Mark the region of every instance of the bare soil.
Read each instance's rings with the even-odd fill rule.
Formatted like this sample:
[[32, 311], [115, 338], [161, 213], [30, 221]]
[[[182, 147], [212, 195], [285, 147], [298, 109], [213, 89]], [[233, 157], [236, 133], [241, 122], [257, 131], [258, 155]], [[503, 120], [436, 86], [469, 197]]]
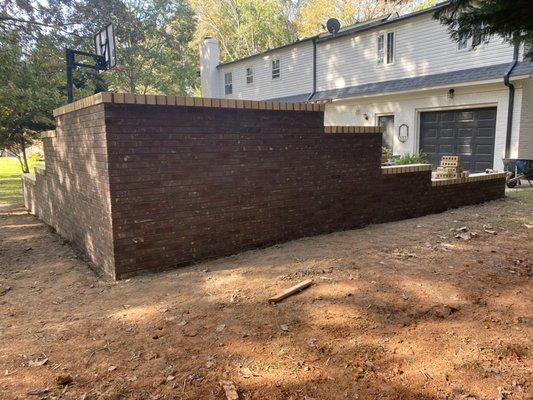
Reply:
[[[533, 254], [533, 190], [514, 191], [507, 199], [430, 216], [300, 240], [168, 272], [114, 283], [96, 275], [65, 241], [19, 206], [0, 207], [0, 399], [226, 399], [220, 381], [232, 381], [243, 399], [531, 399], [533, 316], [531, 273]], [[315, 285], [275, 306], [267, 303], [270, 296], [310, 277]], [[478, 234], [469, 240], [455, 238], [458, 227]]]

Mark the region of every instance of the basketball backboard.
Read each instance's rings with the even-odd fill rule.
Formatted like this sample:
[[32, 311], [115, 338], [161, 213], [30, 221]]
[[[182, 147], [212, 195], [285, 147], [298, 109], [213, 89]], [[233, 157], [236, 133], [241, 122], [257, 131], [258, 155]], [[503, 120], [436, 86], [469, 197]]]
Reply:
[[104, 57], [106, 68], [108, 69], [112, 68], [116, 66], [116, 60], [115, 41], [114, 28], [113, 24], [110, 24], [105, 27], [95, 34], [94, 38], [95, 44], [95, 51], [97, 55]]

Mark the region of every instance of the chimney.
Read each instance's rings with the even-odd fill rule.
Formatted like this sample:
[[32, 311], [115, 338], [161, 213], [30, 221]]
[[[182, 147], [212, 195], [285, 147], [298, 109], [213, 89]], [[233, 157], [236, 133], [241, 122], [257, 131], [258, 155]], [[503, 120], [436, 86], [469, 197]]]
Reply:
[[219, 61], [220, 52], [219, 43], [217, 39], [210, 37], [206, 37], [200, 46], [200, 67], [201, 87], [202, 97], [212, 97], [214, 98], [219, 97], [219, 74], [217, 68]]

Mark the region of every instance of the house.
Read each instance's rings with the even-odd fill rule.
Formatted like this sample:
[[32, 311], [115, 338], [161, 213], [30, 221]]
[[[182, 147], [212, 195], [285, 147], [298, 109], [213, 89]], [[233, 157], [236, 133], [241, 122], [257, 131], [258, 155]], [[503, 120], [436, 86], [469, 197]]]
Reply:
[[223, 63], [219, 63], [219, 43], [214, 39], [207, 37], [200, 47], [202, 96], [217, 98], [298, 102], [313, 101], [326, 102], [325, 125], [384, 125], [383, 144], [391, 149], [395, 155], [424, 151], [435, 166], [443, 154], [460, 154], [464, 169], [476, 172], [488, 168], [503, 169], [502, 157], [533, 159], [533, 63], [524, 59], [522, 48], [516, 48], [497, 36], [486, 40], [479, 37], [468, 38], [458, 43], [451, 39], [446, 27], [433, 19], [434, 12], [447, 3], [442, 3], [434, 7], [402, 16], [393, 14], [340, 29], [336, 34], [325, 33], [241, 59]]

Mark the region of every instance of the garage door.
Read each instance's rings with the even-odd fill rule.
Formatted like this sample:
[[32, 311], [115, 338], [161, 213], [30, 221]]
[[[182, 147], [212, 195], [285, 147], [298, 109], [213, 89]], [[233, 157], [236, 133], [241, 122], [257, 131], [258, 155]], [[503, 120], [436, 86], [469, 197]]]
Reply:
[[440, 160], [443, 155], [460, 155], [462, 168], [471, 172], [480, 172], [493, 167], [494, 145], [496, 118], [496, 108], [482, 108], [429, 112], [421, 112], [420, 135], [420, 150], [428, 155], [428, 161], [436, 167], [440, 164]]

